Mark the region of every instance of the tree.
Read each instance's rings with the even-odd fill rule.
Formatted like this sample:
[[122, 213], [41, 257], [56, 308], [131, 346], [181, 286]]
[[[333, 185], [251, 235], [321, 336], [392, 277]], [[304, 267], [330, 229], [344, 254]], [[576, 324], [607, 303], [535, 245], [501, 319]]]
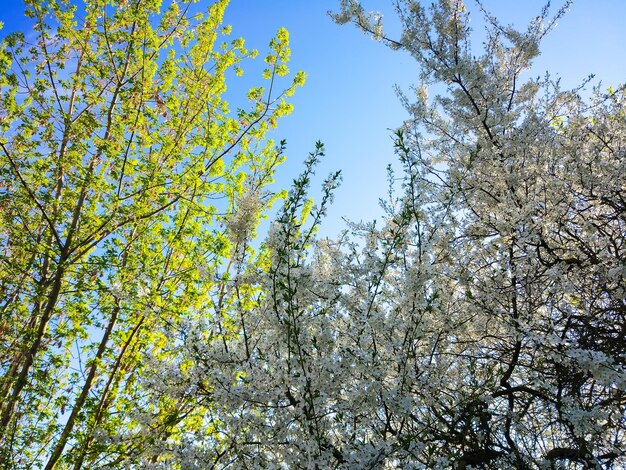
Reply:
[[0, 462], [2, 468], [127, 466], [143, 458], [149, 443], [163, 435], [174, 441], [181, 427], [192, 429], [199, 412], [189, 398], [161, 396], [157, 402], [148, 400], [141, 378], [149, 365], [143, 357], [149, 353], [167, 362], [172, 331], [183, 329], [214, 292], [218, 306], [230, 297], [228, 280], [237, 262], [250, 256], [249, 241], [261, 216], [277, 196], [266, 189], [285, 150], [264, 137], [292, 107], [285, 101], [305, 79], [299, 72], [287, 83], [289, 53], [288, 34], [283, 28], [271, 42], [263, 76], [267, 84], [248, 91], [249, 105], [232, 112], [224, 97], [227, 79], [235, 81], [243, 62], [258, 54], [246, 48], [243, 39], [221, 42], [231, 29], [221, 24], [227, 0], [213, 1], [203, 15], [188, 1], [89, 1], [79, 7], [66, 0], [26, 0], [26, 15], [32, 19], [33, 34], [10, 34], [2, 40], [0, 68]]
[[[596, 90], [588, 103], [574, 91], [560, 91], [557, 80], [523, 78], [543, 40], [568, 5], [549, 18], [547, 8], [522, 32], [501, 24], [486, 12], [488, 39], [483, 56], [472, 55], [468, 14], [460, 0], [440, 0], [428, 10], [412, 0], [395, 2], [403, 33], [395, 40], [386, 35], [379, 15], [368, 14], [358, 1], [345, 0], [335, 20], [353, 23], [387, 45], [410, 52], [423, 70], [414, 100], [401, 96], [412, 116], [395, 134], [396, 151], [404, 168], [400, 193], [394, 191], [395, 175], [390, 171], [390, 196], [383, 204], [388, 217], [383, 225], [354, 223], [339, 241], [316, 240], [312, 235], [324, 205], [307, 227], [300, 213], [309, 179], [309, 169], [298, 179], [269, 235], [255, 267], [236, 278], [238, 302], [231, 302], [228, 317], [235, 326], [226, 332], [214, 319], [186, 335], [177, 360], [165, 365], [172, 373], [185, 376], [174, 396], [193, 390], [199, 398], [214, 402], [213, 433], [192, 433], [184, 443], [163, 442], [178, 454], [171, 459], [185, 467], [234, 464], [240, 466], [310, 468], [619, 468], [626, 465], [625, 430], [626, 382], [626, 274], [623, 255], [626, 236], [626, 152], [626, 95], [623, 89]], [[445, 84], [446, 93], [428, 98], [429, 85]], [[335, 185], [332, 178], [324, 185], [327, 192]], [[154, 382], [155, 391], [168, 385]]]

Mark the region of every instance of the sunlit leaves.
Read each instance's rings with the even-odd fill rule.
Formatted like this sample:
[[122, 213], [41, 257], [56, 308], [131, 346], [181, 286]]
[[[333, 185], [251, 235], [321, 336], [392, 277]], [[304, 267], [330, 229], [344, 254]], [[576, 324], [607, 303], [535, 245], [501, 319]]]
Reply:
[[[210, 293], [223, 291], [235, 258], [251, 251], [247, 244], [261, 214], [274, 197], [263, 188], [273, 181], [274, 168], [283, 160], [282, 151], [265, 139], [266, 130], [292, 109], [282, 99], [303, 83], [301, 75], [261, 88], [250, 108], [232, 111], [223, 96], [229, 71], [240, 72], [257, 53], [246, 48], [243, 39], [225, 40], [231, 29], [221, 24], [227, 1], [212, 2], [203, 16], [192, 3], [151, 1], [133, 2], [28, 2], [27, 16], [34, 19], [36, 38], [14, 34], [4, 39], [1, 59], [2, 180], [13, 183], [2, 186], [2, 267], [0, 283], [6, 301], [2, 304], [3, 341], [0, 350], [1, 434], [4, 441], [2, 462], [14, 466], [69, 464], [91, 466], [95, 461], [121, 466], [140, 458], [155, 435], [198, 420], [183, 401], [164, 396], [157, 402], [148, 402], [137, 378], [146, 367], [144, 355], [149, 352], [166, 361], [173, 348], [169, 342], [189, 319], [204, 315]], [[223, 227], [244, 203], [249, 186], [261, 197], [248, 211], [243, 239]], [[271, 67], [273, 75], [285, 75], [288, 45], [286, 33], [281, 32], [270, 49], [282, 58]], [[49, 413], [38, 413], [48, 405]]]

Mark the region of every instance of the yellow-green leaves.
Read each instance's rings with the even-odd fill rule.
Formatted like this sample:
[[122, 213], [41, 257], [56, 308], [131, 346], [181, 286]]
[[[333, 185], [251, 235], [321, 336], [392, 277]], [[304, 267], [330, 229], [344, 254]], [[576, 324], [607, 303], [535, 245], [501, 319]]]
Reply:
[[[194, 6], [174, 1], [92, 1], [79, 6], [66, 1], [28, 1], [37, 37], [27, 39], [17, 34], [4, 38], [0, 52], [0, 238], [0, 293], [2, 310], [0, 344], [0, 467], [20, 461], [26, 466], [59, 466], [71, 463], [78, 469], [104, 465], [126, 467], [140, 461], [147, 442], [206, 422], [209, 411], [170, 391], [156, 398], [144, 386], [159, 361], [173, 362], [190, 320], [218, 315], [238, 297], [232, 280], [253, 252], [249, 245], [258, 224], [274, 198], [267, 188], [284, 155], [265, 134], [293, 109], [286, 99], [305, 79], [301, 72], [288, 79], [289, 35], [282, 29], [270, 43], [266, 79], [239, 98], [240, 108], [229, 105], [224, 96], [229, 84], [258, 53], [247, 48], [244, 39], [230, 40], [231, 27], [221, 25], [227, 1], [209, 2], [206, 14], [196, 14]], [[238, 323], [225, 319], [224, 326], [235, 336]]]
[[280, 77], [288, 74], [289, 70], [286, 64], [289, 60], [291, 52], [289, 46], [289, 36], [287, 31], [284, 27], [277, 31], [276, 37], [271, 40], [270, 47], [272, 52], [265, 57], [265, 62], [272, 67], [264, 68], [263, 78], [270, 79], [274, 74]]

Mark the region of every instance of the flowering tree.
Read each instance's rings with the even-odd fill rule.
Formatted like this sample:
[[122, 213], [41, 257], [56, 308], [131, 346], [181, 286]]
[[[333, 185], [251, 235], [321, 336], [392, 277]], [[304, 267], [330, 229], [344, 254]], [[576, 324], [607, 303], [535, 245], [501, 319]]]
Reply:
[[179, 397], [161, 396], [157, 402], [148, 400], [140, 378], [148, 365], [142, 356], [148, 352], [167, 362], [170, 331], [182, 328], [215, 291], [221, 303], [225, 298], [226, 282], [236, 262], [249, 254], [248, 242], [262, 214], [274, 198], [266, 188], [283, 156], [283, 145], [277, 147], [264, 136], [291, 107], [285, 100], [305, 78], [300, 72], [287, 83], [289, 51], [287, 31], [281, 29], [271, 42], [263, 77], [268, 84], [248, 91], [249, 106], [231, 112], [223, 96], [227, 81], [242, 73], [242, 62], [258, 54], [245, 48], [243, 38], [221, 43], [231, 29], [220, 25], [227, 0], [212, 1], [205, 15], [194, 10], [190, 2], [132, 1], [89, 1], [79, 7], [68, 1], [26, 0], [26, 15], [32, 19], [33, 34], [11, 34], [3, 39], [0, 54], [0, 466], [4, 468], [65, 468], [126, 467], [141, 457], [158, 435], [176, 439], [177, 427], [194, 428], [194, 403]]
[[[489, 35], [483, 56], [473, 57], [468, 16], [461, 0], [440, 0], [428, 10], [410, 0], [395, 3], [403, 29], [400, 38], [388, 38], [378, 15], [368, 14], [356, 0], [345, 0], [336, 20], [353, 23], [394, 49], [408, 50], [423, 70], [415, 98], [401, 96], [412, 116], [396, 133], [396, 149], [403, 166], [402, 188], [397, 195], [392, 172], [389, 198], [383, 204], [388, 217], [383, 225], [354, 223], [338, 241], [317, 240], [312, 236], [336, 179], [328, 179], [322, 203], [307, 226], [303, 218], [309, 211], [305, 195], [310, 168], [297, 180], [254, 265], [246, 266], [233, 280], [228, 310], [214, 301], [203, 321], [183, 335], [176, 360], [168, 362], [169, 378], [152, 377], [150, 389], [182, 397], [190, 393], [212, 406], [199, 432], [191, 432], [179, 440], [161, 439], [161, 455], [187, 468], [215, 466], [317, 468], [620, 468], [626, 465], [626, 272], [623, 249], [626, 238], [626, 97], [623, 89], [595, 92], [587, 103], [575, 91], [562, 91], [554, 80], [523, 79], [544, 37], [565, 9], [550, 18], [546, 8], [523, 33], [502, 25], [485, 12]], [[429, 85], [445, 84], [446, 93], [428, 98]]]

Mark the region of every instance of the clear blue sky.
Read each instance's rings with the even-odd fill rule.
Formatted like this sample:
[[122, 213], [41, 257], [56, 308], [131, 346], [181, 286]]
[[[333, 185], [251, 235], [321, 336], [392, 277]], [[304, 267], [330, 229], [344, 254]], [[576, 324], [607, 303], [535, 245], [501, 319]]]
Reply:
[[[343, 183], [338, 191], [322, 233], [330, 235], [336, 234], [343, 226], [341, 218], [347, 216], [352, 220], [369, 220], [379, 215], [378, 200], [386, 190], [386, 165], [395, 161], [389, 129], [397, 127], [407, 115], [399, 103], [392, 86], [397, 84], [406, 89], [417, 80], [417, 66], [408, 54], [392, 51], [363, 35], [350, 25], [338, 26], [329, 19], [326, 12], [337, 7], [337, 0], [232, 0], [225, 20], [233, 26], [233, 34], [239, 34], [261, 50], [274, 30], [283, 25], [289, 30], [292, 44], [292, 68], [308, 72], [308, 82], [294, 97], [295, 111], [279, 125], [277, 135], [288, 140], [288, 160], [280, 171], [279, 184], [286, 185], [299, 170], [301, 162], [318, 138], [326, 144], [327, 156], [318, 173], [319, 179], [333, 169], [342, 169]], [[626, 0], [578, 0], [543, 44], [542, 53], [531, 72], [532, 76], [542, 75], [547, 71], [562, 78], [563, 87], [575, 87], [591, 73], [606, 86], [626, 83], [626, 27]], [[539, 13], [545, 2], [541, 0], [484, 0], [484, 5], [502, 21], [523, 27]], [[370, 0], [368, 5], [392, 18], [391, 1]], [[473, 0], [467, 0], [468, 7], [478, 23], [478, 13]], [[563, 2], [553, 1], [552, 6], [555, 11]]]
[[[318, 182], [331, 170], [342, 169], [343, 183], [338, 191], [322, 233], [330, 235], [336, 234], [343, 226], [341, 218], [347, 216], [353, 220], [369, 220], [379, 215], [378, 200], [385, 193], [387, 164], [395, 162], [389, 130], [398, 127], [407, 116], [394, 93], [394, 83], [405, 89], [417, 80], [417, 66], [407, 54], [392, 51], [363, 35], [350, 25], [337, 26], [328, 18], [326, 11], [337, 8], [338, 0], [231, 0], [225, 23], [233, 25], [233, 37], [242, 35], [250, 46], [263, 52], [275, 31], [283, 25], [290, 31], [292, 55], [291, 70], [305, 70], [308, 75], [307, 85], [294, 96], [295, 111], [279, 125], [275, 138], [288, 140], [288, 160], [279, 171], [278, 186], [285, 187], [300, 170], [302, 161], [318, 139], [326, 143], [327, 157], [318, 170]], [[543, 45], [541, 56], [535, 63], [532, 75], [542, 75], [547, 71], [561, 77], [564, 87], [574, 87], [592, 72], [606, 86], [619, 84], [626, 81], [626, 29], [622, 26], [626, 20], [626, 0], [578, 0]], [[484, 0], [484, 6], [504, 22], [523, 26], [538, 13], [545, 2], [541, 0]], [[5, 23], [5, 30], [23, 29], [21, 0], [3, 0], [0, 17]], [[371, 0], [366, 4], [392, 18], [391, 1]], [[473, 0], [466, 1], [477, 22], [477, 13]], [[553, 9], [563, 3], [553, 0]]]

